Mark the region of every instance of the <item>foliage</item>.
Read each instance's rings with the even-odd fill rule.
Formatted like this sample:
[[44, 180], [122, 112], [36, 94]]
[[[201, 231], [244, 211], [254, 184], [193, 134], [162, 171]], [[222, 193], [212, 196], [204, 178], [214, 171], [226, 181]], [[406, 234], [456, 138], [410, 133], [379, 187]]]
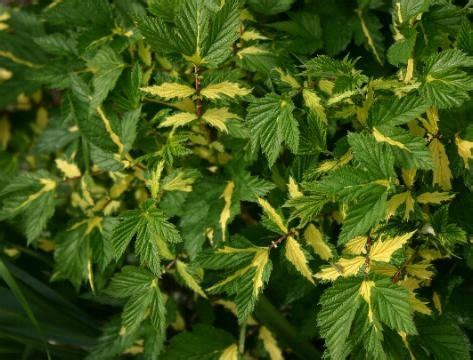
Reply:
[[40, 0], [0, 6], [0, 352], [12, 358], [95, 359], [315, 359], [469, 359], [472, 333], [473, 217], [473, 124], [470, 119], [473, 63], [472, 2], [433, 0], [245, 0]]

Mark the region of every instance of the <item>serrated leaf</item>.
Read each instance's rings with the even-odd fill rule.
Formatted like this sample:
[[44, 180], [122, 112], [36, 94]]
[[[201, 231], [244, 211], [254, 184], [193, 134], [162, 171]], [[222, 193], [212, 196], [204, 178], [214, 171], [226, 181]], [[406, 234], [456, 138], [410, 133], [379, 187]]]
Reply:
[[246, 120], [252, 134], [251, 140], [252, 150], [254, 153], [260, 146], [271, 167], [282, 149], [282, 144], [285, 142], [292, 152], [297, 152], [299, 144], [299, 130], [297, 121], [293, 115], [294, 105], [292, 100], [283, 98], [275, 94], [269, 94], [264, 97], [252, 101], [248, 109]]
[[27, 173], [14, 178], [0, 193], [1, 206], [0, 211], [0, 220], [11, 219], [20, 215], [22, 216], [24, 231], [29, 244], [37, 239], [46, 226], [49, 219], [53, 216], [55, 209], [55, 192], [57, 185], [56, 181], [50, 177], [46, 172], [41, 171], [37, 173]]
[[455, 49], [449, 49], [432, 55], [425, 60], [424, 77], [424, 81], [419, 90], [428, 101], [439, 108], [447, 108], [455, 106], [459, 106], [465, 101], [469, 99], [468, 91], [472, 89], [470, 76], [458, 68], [469, 67], [473, 67], [473, 57], [464, 54], [461, 50]]
[[298, 242], [291, 236], [288, 236], [286, 240], [285, 249], [285, 256], [288, 261], [294, 266], [299, 273], [312, 283], [314, 282], [311, 271], [308, 265], [308, 261]]
[[221, 131], [226, 132], [228, 131], [226, 124], [230, 119], [239, 119], [238, 115], [235, 114], [229, 111], [228, 107], [224, 107], [220, 108], [212, 108], [207, 110], [202, 116], [202, 118], [205, 122]]
[[338, 359], [344, 359], [348, 356], [349, 350], [349, 345], [348, 341], [351, 327], [357, 311], [361, 303], [361, 299], [359, 295], [359, 290], [361, 282], [357, 279], [338, 280], [333, 286], [325, 290], [320, 299], [321, 310], [319, 312], [317, 318], [317, 323], [321, 334], [324, 338], [331, 358]]
[[448, 191], [452, 189], [451, 181], [453, 177], [450, 168], [450, 163], [443, 144], [442, 144], [438, 138], [434, 138], [429, 145], [429, 150], [431, 151], [433, 162], [433, 185], [438, 184], [441, 189]]
[[307, 243], [311, 246], [316, 254], [323, 260], [330, 260], [333, 256], [332, 250], [323, 239], [323, 235], [318, 228], [316, 228], [313, 224], [309, 224], [304, 232], [304, 238]]
[[473, 159], [473, 141], [466, 140], [461, 138], [457, 135], [455, 137], [455, 143], [457, 147], [458, 154], [462, 159], [464, 163], [465, 168], [469, 170], [469, 160]]
[[197, 119], [197, 115], [193, 114], [195, 113], [182, 112], [181, 113], [177, 113], [173, 115], [168, 116], [164, 121], [159, 124], [159, 127], [179, 127], [184, 126]]
[[409, 122], [417, 118], [427, 109], [427, 105], [423, 99], [417, 96], [408, 95], [400, 98], [395, 98], [393, 97], [383, 101], [376, 102], [370, 109], [368, 119], [368, 124], [371, 126], [383, 125], [390, 126], [401, 125]]
[[261, 326], [259, 330], [259, 332], [258, 337], [262, 340], [263, 344], [263, 345], [271, 360], [282, 360], [284, 359], [282, 353], [281, 349], [280, 349], [276, 340], [273, 335], [265, 326]]
[[352, 206], [349, 210], [346, 218], [343, 224], [342, 231], [339, 236], [339, 244], [343, 244], [356, 236], [363, 235], [381, 220], [384, 218], [386, 209], [387, 196], [385, 191], [374, 191], [374, 188], [372, 192], [359, 199], [357, 203]]
[[[211, 286], [207, 291], [215, 293], [224, 291], [230, 294], [236, 294], [235, 298], [235, 302], [237, 306], [239, 323], [243, 323], [252, 312], [263, 287], [268, 280], [271, 269], [271, 263], [269, 260], [269, 248], [250, 248], [244, 249], [225, 247], [217, 251], [218, 258], [211, 256], [208, 260], [200, 262], [204, 268], [211, 266], [215, 268], [216, 260], [220, 262], [219, 267], [228, 267], [231, 265], [235, 266], [235, 256], [239, 257], [242, 263], [241, 267], [222, 280]], [[241, 257], [242, 252], [244, 254], [250, 254], [250, 256]], [[249, 265], [242, 265], [250, 259]]]
[[387, 325], [394, 330], [402, 331], [408, 334], [418, 334], [413, 319], [412, 310], [410, 306], [408, 291], [401, 287], [393, 284], [389, 278], [376, 282], [376, 286], [371, 289], [372, 299], [371, 299], [373, 310], [379, 320]]
[[220, 99], [225, 96], [227, 97], [234, 98], [238, 96], [245, 96], [251, 93], [251, 89], [240, 87], [240, 84], [228, 81], [223, 81], [225, 82], [210, 84], [205, 87], [200, 91], [201, 95], [211, 100]]
[[143, 205], [142, 209], [136, 210], [131, 210], [123, 214], [119, 219], [119, 223], [113, 230], [111, 240], [114, 251], [115, 258], [119, 259], [125, 251], [132, 238], [136, 236], [135, 245], [135, 250], [140, 258], [141, 264], [148, 266], [155, 274], [159, 274], [161, 270], [160, 267], [160, 247], [162, 242], [167, 243], [175, 243], [181, 241], [180, 235], [174, 225], [168, 222], [164, 214], [154, 206], [152, 201], [148, 201]]
[[[413, 337], [409, 337], [409, 341], [414, 341], [422, 345], [423, 348], [421, 353], [415, 353], [415, 356], [432, 356], [436, 359], [455, 360], [465, 360], [470, 359], [470, 343], [468, 338], [458, 325], [449, 317], [444, 316], [436, 319], [433, 319], [429, 317], [421, 318], [417, 321], [419, 333], [419, 336]], [[429, 354], [425, 355], [426, 350]]]
[[77, 165], [73, 163], [71, 163], [63, 159], [56, 159], [55, 161], [56, 165], [61, 172], [63, 173], [66, 178], [76, 178], [81, 176], [81, 172]]
[[196, 280], [191, 274], [188, 269], [188, 266], [184, 263], [177, 259], [176, 264], [176, 269], [178, 273], [188, 287], [195, 292], [204, 298], [208, 298], [207, 297], [205, 293], [200, 286]]
[[263, 210], [266, 215], [277, 227], [281, 232], [285, 234], [288, 232], [288, 228], [285, 224], [285, 222], [281, 216], [266, 200], [262, 198], [258, 198], [258, 202], [263, 209]]
[[195, 89], [187, 85], [178, 83], [163, 83], [159, 85], [149, 86], [140, 89], [144, 92], [154, 96], [158, 96], [167, 100], [175, 98], [183, 98], [192, 96], [195, 93]]
[[416, 196], [416, 201], [422, 204], [439, 204], [444, 201], [448, 201], [454, 198], [456, 196], [453, 194], [451, 194], [447, 192], [426, 192]]
[[393, 253], [402, 247], [413, 235], [415, 231], [405, 234], [378, 240], [373, 244], [370, 250], [369, 255], [371, 260], [378, 261], [389, 262]]
[[95, 108], [103, 102], [108, 95], [109, 92], [113, 89], [125, 66], [121, 57], [113, 50], [107, 47], [103, 47], [98, 51], [94, 57], [87, 62], [87, 66], [94, 74], [93, 80], [94, 92], [91, 103], [91, 107]]

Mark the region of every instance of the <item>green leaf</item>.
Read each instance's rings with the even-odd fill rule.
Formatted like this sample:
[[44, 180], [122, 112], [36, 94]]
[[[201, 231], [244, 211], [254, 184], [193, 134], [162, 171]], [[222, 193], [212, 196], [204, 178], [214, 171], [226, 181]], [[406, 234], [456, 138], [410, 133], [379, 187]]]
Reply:
[[[243, 324], [254, 309], [256, 302], [269, 278], [272, 268], [272, 264], [269, 258], [269, 249], [252, 247], [248, 248], [240, 248], [224, 247], [215, 251], [215, 253], [200, 260], [199, 263], [205, 268], [213, 268], [222, 266], [231, 268], [233, 272], [207, 289], [208, 292], [213, 293], [225, 292], [230, 295], [235, 295], [235, 300], [239, 322]], [[239, 259], [240, 265], [235, 269], [235, 258]], [[248, 262], [242, 262], [247, 259], [251, 260]]]
[[0, 193], [1, 208], [0, 209], [0, 220], [11, 219], [21, 215], [23, 228], [29, 244], [37, 239], [45, 228], [49, 219], [53, 216], [55, 209], [55, 197], [57, 184], [55, 180], [51, 178], [49, 174], [44, 171], [39, 171], [36, 173], [26, 173], [18, 176], [11, 181]]
[[335, 78], [335, 81], [333, 91], [336, 93], [355, 89], [363, 84], [367, 79], [365, 75], [363, 75], [361, 71], [355, 69], [356, 60], [351, 60], [346, 57], [341, 60], [335, 59], [325, 55], [320, 55], [308, 61], [304, 64], [305, 70], [303, 74], [316, 77], [329, 78]]
[[355, 10], [359, 20], [355, 24], [356, 28], [355, 36], [355, 40], [358, 45], [364, 44], [368, 51], [372, 53], [375, 59], [379, 64], [383, 65], [385, 56], [385, 52], [384, 39], [381, 31], [382, 25], [378, 18], [372, 13], [362, 9]]
[[438, 360], [467, 360], [471, 358], [470, 347], [470, 341], [466, 335], [456, 323], [455, 320], [446, 316], [435, 318], [423, 317], [416, 320], [419, 335], [410, 337], [408, 341], [412, 341], [420, 345], [418, 349], [416, 346], [415, 356], [421, 358], [429, 356]]
[[200, 324], [194, 325], [192, 331], [185, 331], [172, 338], [169, 346], [166, 350], [162, 357], [163, 360], [218, 360], [221, 353], [230, 345], [234, 342], [234, 338], [230, 334], [223, 330], [208, 325]]
[[400, 128], [378, 127], [377, 130], [384, 136], [388, 137], [388, 141], [393, 141], [402, 145], [403, 146], [388, 144], [393, 152], [395, 158], [396, 164], [405, 169], [415, 168], [422, 169], [432, 169], [433, 163], [431, 154], [424, 139], [414, 135], [405, 130]]
[[409, 294], [407, 290], [397, 285], [393, 284], [390, 278], [386, 278], [376, 282], [376, 286], [371, 289], [371, 300], [374, 312], [380, 320], [394, 330], [405, 332], [407, 334], [418, 334], [413, 320], [413, 311], [411, 308], [409, 301]]
[[294, 0], [248, 0], [248, 4], [253, 11], [261, 13], [267, 15], [273, 15], [284, 12], [289, 10]]
[[366, 134], [360, 134], [350, 133], [348, 136], [348, 141], [352, 149], [354, 157], [369, 175], [376, 179], [388, 179], [395, 176], [394, 169], [394, 157], [391, 150], [384, 144], [377, 143], [374, 138]]
[[469, 99], [469, 93], [473, 88], [471, 76], [458, 68], [473, 67], [473, 57], [467, 55], [460, 50], [456, 49], [450, 49], [430, 56], [425, 62], [423, 82], [419, 90], [429, 103], [440, 108], [449, 108], [455, 106], [459, 106], [465, 101]]
[[417, 32], [412, 30], [409, 35], [391, 45], [388, 50], [387, 55], [388, 61], [393, 65], [397, 66], [401, 63], [406, 64], [408, 59], [411, 57], [414, 50], [415, 42], [416, 44]]
[[399, 0], [400, 14], [403, 23], [408, 22], [414, 17], [427, 10], [429, 6], [429, 0]]
[[378, 186], [373, 188], [371, 192], [365, 195], [349, 208], [347, 216], [344, 221], [340, 235], [338, 240], [339, 244], [343, 244], [356, 236], [365, 234], [380, 221], [384, 218], [386, 209], [387, 197], [387, 192], [383, 188]]
[[325, 340], [329, 355], [334, 359], [345, 359], [349, 353], [349, 339], [350, 329], [362, 300], [359, 295], [359, 291], [361, 283], [360, 279], [343, 279], [335, 282], [334, 285], [325, 290], [320, 299], [321, 308], [317, 317], [317, 322], [321, 335]]
[[231, 54], [231, 46], [239, 37], [240, 14], [238, 8], [239, 2], [236, 0], [227, 0], [218, 12], [210, 18], [209, 25], [209, 35], [206, 44], [206, 50], [204, 54], [205, 63], [215, 67], [229, 58]]
[[419, 117], [427, 109], [427, 105], [421, 97], [410, 95], [399, 98], [392, 97], [375, 103], [370, 109], [368, 117], [368, 124], [371, 126], [384, 125], [389, 126], [393, 126], [405, 124]]
[[121, 57], [112, 49], [108, 47], [102, 47], [95, 55], [94, 57], [87, 61], [87, 65], [90, 70], [94, 74], [93, 81], [94, 92], [92, 97], [91, 104], [92, 109], [94, 109], [102, 103], [107, 98], [108, 94], [115, 86], [122, 72], [125, 65]]
[[141, 264], [148, 266], [155, 274], [160, 274], [160, 247], [165, 246], [170, 243], [176, 243], [181, 241], [180, 235], [174, 225], [168, 222], [163, 212], [157, 209], [152, 201], [148, 201], [143, 204], [141, 209], [128, 211], [119, 218], [119, 223], [114, 229], [111, 238], [115, 258], [119, 259], [125, 251], [132, 238], [136, 236], [135, 245], [135, 250], [140, 259]]
[[299, 132], [298, 123], [293, 115], [294, 105], [292, 100], [281, 97], [275, 94], [268, 94], [265, 97], [253, 100], [248, 109], [246, 120], [252, 133], [251, 142], [252, 151], [255, 153], [260, 146], [268, 161], [270, 167], [273, 165], [282, 149], [282, 144], [285, 143], [293, 153], [297, 152], [299, 144]]
[[122, 298], [129, 298], [123, 309], [122, 318], [125, 333], [133, 333], [139, 326], [145, 318], [149, 315], [151, 323], [161, 336], [164, 334], [166, 323], [166, 309], [155, 275], [149, 271], [131, 266], [125, 266], [122, 271], [114, 276], [110, 285], [106, 290], [111, 296]]

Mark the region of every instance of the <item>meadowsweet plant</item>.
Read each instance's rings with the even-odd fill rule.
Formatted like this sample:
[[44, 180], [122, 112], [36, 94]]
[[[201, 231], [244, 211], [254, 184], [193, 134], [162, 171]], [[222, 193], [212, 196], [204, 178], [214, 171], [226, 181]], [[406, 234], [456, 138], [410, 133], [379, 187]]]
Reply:
[[472, 1], [443, 0], [35, 0], [0, 6], [0, 352], [13, 359], [217, 359], [410, 359], [469, 360], [473, 330], [473, 194], [473, 132], [471, 92], [473, 60]]

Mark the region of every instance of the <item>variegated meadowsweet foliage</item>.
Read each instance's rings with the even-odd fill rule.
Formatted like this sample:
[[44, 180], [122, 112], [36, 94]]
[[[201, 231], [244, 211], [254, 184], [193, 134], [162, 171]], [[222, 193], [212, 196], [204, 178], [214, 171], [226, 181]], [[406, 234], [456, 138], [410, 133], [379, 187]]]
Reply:
[[470, 120], [473, 58], [472, 1], [422, 0], [54, 0], [25, 5], [0, 6], [0, 290], [0, 351], [14, 358], [95, 359], [318, 359], [469, 359], [473, 331], [471, 278], [473, 274], [473, 165], [473, 124]]

